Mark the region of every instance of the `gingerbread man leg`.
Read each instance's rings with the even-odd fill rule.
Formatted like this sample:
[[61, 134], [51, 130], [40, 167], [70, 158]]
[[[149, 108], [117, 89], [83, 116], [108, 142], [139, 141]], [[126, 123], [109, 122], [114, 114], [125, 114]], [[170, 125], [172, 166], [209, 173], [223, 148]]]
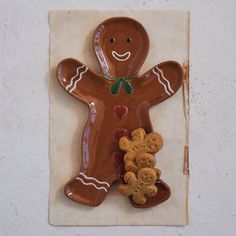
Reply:
[[114, 152], [116, 149], [117, 142], [115, 137], [113, 133], [115, 129], [110, 129], [107, 135], [103, 135], [103, 133], [98, 129], [104, 125], [102, 121], [96, 120], [93, 125], [91, 119], [87, 124], [85, 128], [83, 133], [82, 148], [82, 156], [81, 167], [79, 173], [75, 177], [75, 178], [68, 182], [65, 187], [65, 194], [71, 199], [80, 203], [92, 206], [96, 206], [102, 203], [108, 192], [113, 182], [119, 178], [120, 167], [113, 159]]

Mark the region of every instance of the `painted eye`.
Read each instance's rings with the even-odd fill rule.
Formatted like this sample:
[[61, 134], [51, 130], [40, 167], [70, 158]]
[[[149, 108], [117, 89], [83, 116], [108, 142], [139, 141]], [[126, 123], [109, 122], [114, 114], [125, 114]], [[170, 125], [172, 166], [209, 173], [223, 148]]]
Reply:
[[130, 43], [132, 39], [130, 38], [132, 37], [129, 37], [125, 40], [129, 43]]
[[115, 38], [113, 37], [111, 37], [110, 40], [111, 43], [114, 43], [115, 42]]

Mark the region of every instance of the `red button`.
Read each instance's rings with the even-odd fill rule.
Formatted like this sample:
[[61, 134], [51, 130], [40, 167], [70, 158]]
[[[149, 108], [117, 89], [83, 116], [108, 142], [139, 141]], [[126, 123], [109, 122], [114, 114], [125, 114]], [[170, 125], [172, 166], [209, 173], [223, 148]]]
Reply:
[[124, 106], [122, 106], [118, 105], [120, 106], [115, 106], [114, 109], [114, 111], [119, 118], [121, 119], [122, 117], [127, 115], [128, 113], [128, 107]]
[[117, 165], [121, 165], [124, 161], [124, 154], [120, 151], [116, 151], [118, 152], [114, 152], [112, 156], [113, 160]]
[[117, 139], [119, 139], [124, 136], [128, 136], [128, 131], [126, 129], [122, 128], [117, 128], [116, 130], [115, 128], [114, 135]]

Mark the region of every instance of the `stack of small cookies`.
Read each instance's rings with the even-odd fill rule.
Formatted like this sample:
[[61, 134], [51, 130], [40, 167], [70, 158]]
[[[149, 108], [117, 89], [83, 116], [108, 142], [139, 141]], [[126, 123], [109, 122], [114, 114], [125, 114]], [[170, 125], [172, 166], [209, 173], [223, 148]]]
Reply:
[[134, 130], [131, 134], [131, 140], [126, 137], [120, 137], [119, 143], [120, 149], [126, 152], [124, 157], [125, 167], [126, 172], [123, 179], [125, 183], [119, 186], [119, 190], [121, 194], [127, 197], [131, 197], [134, 202], [139, 205], [144, 205], [146, 202], [148, 197], [152, 197], [157, 194], [158, 190], [155, 184], [161, 173], [160, 170], [155, 168], [156, 163], [155, 154], [157, 152], [162, 148], [163, 144], [163, 140], [160, 134], [156, 133], [152, 133], [146, 134], [145, 129], [139, 128]]

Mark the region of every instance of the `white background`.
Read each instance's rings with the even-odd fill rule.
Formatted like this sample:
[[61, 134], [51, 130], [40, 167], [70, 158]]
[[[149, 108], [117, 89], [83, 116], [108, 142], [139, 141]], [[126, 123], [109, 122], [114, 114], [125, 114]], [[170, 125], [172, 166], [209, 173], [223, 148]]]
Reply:
[[[178, 235], [195, 236], [236, 236], [236, 93], [236, 0], [165, 1], [157, 0], [112, 0], [108, 1], [98, 0], [83, 1], [61, 0], [42, 1], [28, 0], [15, 1], [9, 0], [0, 0], [0, 139], [0, 236], [54, 236], [125, 235], [134, 236], [149, 235], [174, 236]], [[191, 11], [191, 45], [190, 50], [191, 68], [190, 75], [191, 83], [190, 166], [191, 173], [190, 182], [190, 196], [189, 203], [190, 225], [185, 227], [53, 227], [48, 224], [48, 190], [49, 186], [48, 143], [48, 94], [49, 70], [48, 57], [49, 39], [48, 12], [53, 9], [178, 9]]]

